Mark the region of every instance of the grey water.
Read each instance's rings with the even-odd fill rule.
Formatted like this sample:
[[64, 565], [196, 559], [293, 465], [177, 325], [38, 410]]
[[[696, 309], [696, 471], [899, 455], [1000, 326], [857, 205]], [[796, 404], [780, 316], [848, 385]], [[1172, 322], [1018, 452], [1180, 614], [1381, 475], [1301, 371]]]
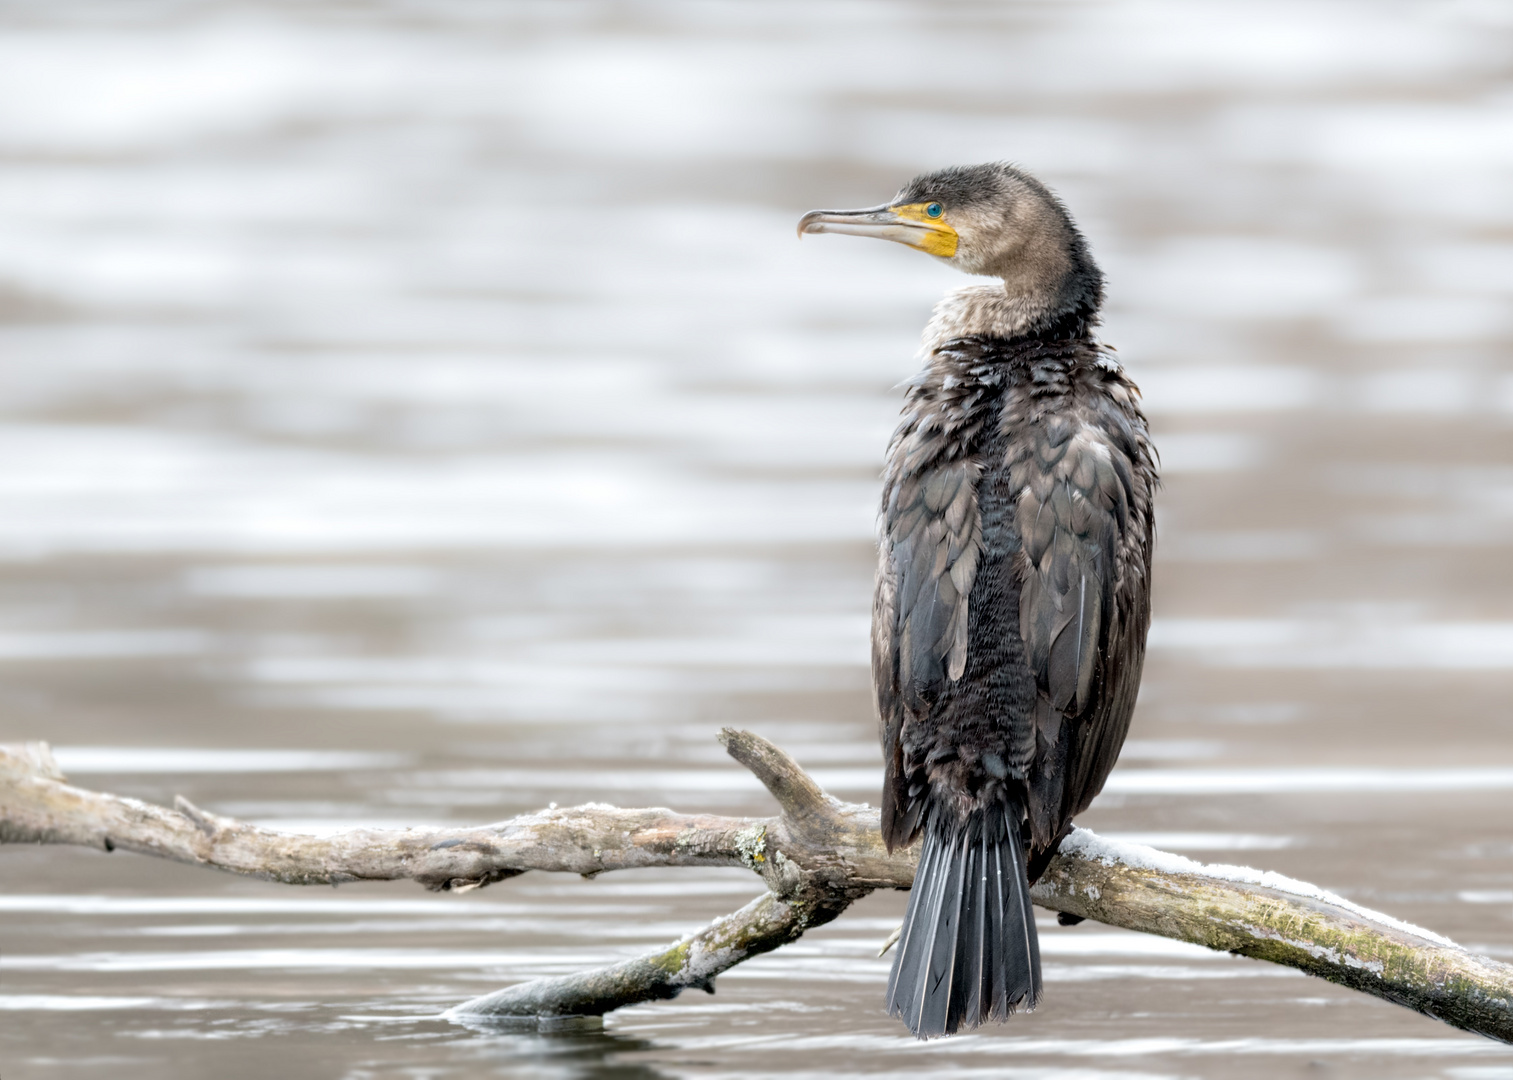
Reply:
[[[464, 3], [128, 2], [0, 6], [0, 742], [48, 739], [75, 783], [301, 831], [486, 821], [581, 800], [759, 814], [771, 801], [715, 744], [721, 725], [747, 726], [787, 748], [839, 797], [876, 801], [879, 768], [865, 665], [877, 472], [924, 319], [954, 273], [899, 247], [793, 235], [805, 209], [878, 203], [917, 170], [1008, 157], [1046, 178], [1073, 207], [1110, 279], [1105, 333], [1142, 386], [1164, 462], [1151, 653], [1130, 744], [1085, 825], [1212, 861], [1244, 862], [1308, 880], [1502, 958], [1513, 955], [1513, 10], [1503, 3]], [[744, 871], [520, 877], [465, 896], [432, 895], [405, 884], [296, 889], [118, 853], [0, 848], [0, 1074], [7, 1080], [186, 1076], [635, 1078], [884, 1075], [1144, 1080], [1160, 1077], [1513, 1078], [1508, 1048], [1287, 970], [1154, 938], [1042, 918], [1047, 1000], [1036, 1014], [943, 1043], [915, 1044], [880, 1009], [888, 961], [875, 957], [906, 896], [878, 894], [796, 944], [733, 969], [705, 994], [613, 1013], [601, 1033], [477, 1030], [437, 1019], [449, 1005], [513, 981], [600, 964], [670, 941], [761, 891]]]

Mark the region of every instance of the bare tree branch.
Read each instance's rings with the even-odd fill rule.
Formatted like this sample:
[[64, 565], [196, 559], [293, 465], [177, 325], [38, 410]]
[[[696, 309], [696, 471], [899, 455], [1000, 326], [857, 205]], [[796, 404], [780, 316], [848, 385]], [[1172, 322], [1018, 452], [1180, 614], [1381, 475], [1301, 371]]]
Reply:
[[814, 912], [769, 893], [661, 951], [600, 968], [563, 977], [544, 978], [512, 986], [458, 1005], [447, 1014], [453, 1017], [521, 1017], [595, 1016], [637, 1002], [672, 998], [691, 986], [713, 994], [715, 977], [744, 960], [798, 939], [808, 927], [835, 917], [847, 905], [841, 904], [816, 921]]
[[1292, 967], [1334, 983], [1377, 996], [1458, 1027], [1513, 1043], [1513, 967], [1471, 952], [1434, 933], [1359, 906], [1303, 882], [1240, 867], [1211, 866], [1137, 845], [1111, 842], [1086, 830], [1075, 830], [1032, 893], [1035, 903], [1061, 912]]
[[[355, 830], [323, 838], [279, 833], [208, 813], [180, 798], [173, 809], [69, 786], [43, 743], [0, 749], [0, 843], [53, 843], [126, 850], [299, 885], [408, 878], [435, 890], [465, 891], [533, 869], [594, 874], [645, 866], [745, 866], [760, 876], [768, 891], [745, 907], [662, 950], [600, 969], [513, 986], [456, 1007], [456, 1017], [589, 1017], [641, 1001], [671, 998], [690, 986], [712, 991], [714, 977], [745, 959], [779, 947], [839, 915], [852, 901], [878, 888], [907, 888], [914, 876], [913, 852], [887, 853], [879, 835], [877, 810], [831, 798], [780, 749], [750, 733], [726, 729], [720, 736], [729, 754], [761, 779], [781, 807], [776, 818], [742, 818], [680, 814], [664, 809], [627, 810], [596, 804], [524, 815], [499, 824], [463, 829]], [[1210, 866], [1076, 829], [1033, 891], [1035, 903], [1052, 910], [1289, 966], [1499, 1040], [1513, 1042], [1513, 967], [1470, 952], [1441, 937], [1363, 908], [1302, 882], [1236, 867]]]

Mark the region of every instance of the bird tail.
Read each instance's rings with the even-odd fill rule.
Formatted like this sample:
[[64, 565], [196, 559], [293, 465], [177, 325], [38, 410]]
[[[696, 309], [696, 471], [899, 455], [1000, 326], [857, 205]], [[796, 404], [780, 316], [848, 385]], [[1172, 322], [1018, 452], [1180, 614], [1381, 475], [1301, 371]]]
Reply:
[[978, 809], [963, 820], [937, 803], [932, 808], [888, 986], [888, 1012], [901, 1018], [915, 1036], [922, 1039], [954, 1034], [963, 1026], [974, 1027], [990, 1019], [1002, 1020], [1018, 1010], [1033, 1011], [1041, 994], [1040, 955], [1017, 823], [1002, 803]]

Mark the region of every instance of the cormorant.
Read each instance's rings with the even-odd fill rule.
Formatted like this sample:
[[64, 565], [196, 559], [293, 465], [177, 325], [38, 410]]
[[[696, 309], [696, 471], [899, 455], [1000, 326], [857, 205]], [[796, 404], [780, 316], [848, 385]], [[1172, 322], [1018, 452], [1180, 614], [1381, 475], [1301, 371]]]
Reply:
[[887, 204], [863, 210], [808, 212], [799, 234], [830, 232], [883, 238], [913, 246], [968, 273], [1002, 279], [955, 290], [938, 303], [923, 335], [924, 369], [909, 384], [901, 421], [887, 453], [872, 624], [872, 669], [885, 763], [881, 829], [890, 851], [925, 836], [888, 987], [888, 1009], [923, 1039], [1034, 1008], [1041, 994], [1039, 950], [1029, 893], [1077, 815], [1099, 794], [1125, 740], [1138, 690], [1147, 634], [1156, 465], [1136, 387], [1094, 332], [1103, 296], [1102, 275], [1064, 205], [1040, 182], [1015, 167], [997, 163], [945, 169], [913, 179]]

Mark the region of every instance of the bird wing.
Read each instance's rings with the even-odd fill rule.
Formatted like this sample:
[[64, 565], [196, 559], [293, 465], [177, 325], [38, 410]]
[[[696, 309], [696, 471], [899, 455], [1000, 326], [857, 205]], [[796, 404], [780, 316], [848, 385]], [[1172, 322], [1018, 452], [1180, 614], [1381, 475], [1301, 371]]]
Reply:
[[897, 459], [903, 464], [885, 485], [882, 539], [874, 599], [872, 667], [885, 757], [883, 828], [889, 848], [910, 841], [919, 824], [925, 780], [908, 768], [900, 741], [906, 711], [922, 712], [947, 681], [961, 678], [967, 661], [968, 602], [981, 549], [981, 527], [976, 495], [979, 466], [972, 460], [939, 461], [911, 471], [907, 445]]
[[[1015, 519], [1022, 545], [1020, 625], [1027, 658], [1041, 695], [1036, 712], [1039, 775], [1031, 780], [1031, 823], [1037, 849], [1053, 842], [1053, 834], [1097, 793], [1117, 757], [1135, 704], [1148, 620], [1148, 562], [1153, 531], [1149, 510], [1154, 471], [1142, 421], [1134, 410], [1128, 386], [1119, 375], [1113, 398], [1107, 388], [1082, 407], [1029, 426], [1011, 471], [1011, 481], [1018, 492]], [[1062, 726], [1068, 719], [1076, 722], [1063, 741]]]

